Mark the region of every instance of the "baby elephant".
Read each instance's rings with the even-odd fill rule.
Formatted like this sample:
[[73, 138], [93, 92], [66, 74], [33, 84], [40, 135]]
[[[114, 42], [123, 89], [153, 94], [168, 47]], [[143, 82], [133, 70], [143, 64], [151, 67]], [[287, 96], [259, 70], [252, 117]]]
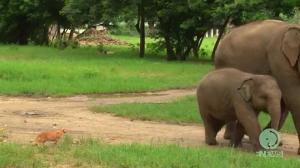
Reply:
[[223, 69], [215, 70], [204, 77], [197, 89], [197, 95], [200, 113], [204, 123], [205, 129], [205, 140], [208, 145], [216, 145], [216, 135], [223, 125], [232, 122], [236, 121], [235, 129], [231, 143], [236, 146], [241, 142], [241, 140], [245, 133], [249, 135], [251, 143], [253, 144], [254, 150], [258, 150], [261, 148], [259, 144], [259, 136], [261, 129], [257, 118], [259, 111], [267, 111], [271, 117], [271, 128], [278, 130], [278, 128], [281, 116], [281, 92], [274, 78], [267, 75], [255, 75], [231, 68], [225, 68]]

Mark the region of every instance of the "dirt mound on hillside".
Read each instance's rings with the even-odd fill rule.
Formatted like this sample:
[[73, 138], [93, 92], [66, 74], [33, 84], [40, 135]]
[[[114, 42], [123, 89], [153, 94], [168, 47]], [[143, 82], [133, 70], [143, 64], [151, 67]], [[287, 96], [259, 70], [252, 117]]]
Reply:
[[108, 35], [108, 33], [106, 29], [101, 30], [97, 30], [94, 28], [90, 28], [92, 29], [89, 29], [84, 32], [76, 37], [80, 44], [83, 45], [128, 45], [129, 43], [120, 40], [114, 39]]

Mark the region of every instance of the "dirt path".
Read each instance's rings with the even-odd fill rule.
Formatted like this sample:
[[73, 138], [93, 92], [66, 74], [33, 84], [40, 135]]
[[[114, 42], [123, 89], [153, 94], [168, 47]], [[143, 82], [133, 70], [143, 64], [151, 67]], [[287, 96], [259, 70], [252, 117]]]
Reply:
[[[79, 138], [82, 137], [89, 137], [98, 138], [110, 143], [130, 143], [134, 142], [145, 143], [172, 143], [191, 146], [195, 146], [204, 145], [204, 130], [202, 126], [198, 125], [177, 125], [153, 122], [137, 121], [132, 121], [125, 118], [115, 117], [108, 114], [100, 114], [92, 113], [89, 109], [92, 105], [99, 104], [115, 104], [127, 102], [162, 102], [171, 101], [180, 97], [194, 94], [196, 92], [192, 89], [187, 90], [172, 90], [166, 91], [135, 94], [120, 94], [96, 96], [79, 96], [63, 98], [37, 98], [15, 97], [0, 97], [0, 128], [7, 130], [7, 141], [22, 143], [30, 143], [36, 136], [39, 131], [50, 130], [56, 128], [66, 128], [72, 136]], [[282, 149], [287, 153], [296, 154], [297, 149], [299, 144], [296, 135], [283, 134], [283, 145]], [[220, 136], [223, 134], [219, 134], [218, 141], [221, 145], [225, 146], [229, 143]]]

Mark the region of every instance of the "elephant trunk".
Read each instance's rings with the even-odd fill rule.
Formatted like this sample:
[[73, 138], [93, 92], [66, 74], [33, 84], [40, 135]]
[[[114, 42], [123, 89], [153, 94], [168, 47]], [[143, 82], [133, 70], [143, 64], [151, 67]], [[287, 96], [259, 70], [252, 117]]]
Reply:
[[270, 103], [270, 106], [268, 107], [268, 111], [271, 118], [271, 128], [275, 129], [276, 130], [280, 129], [279, 128], [279, 125], [281, 117], [281, 110], [282, 112], [281, 108], [280, 101], [275, 103]]

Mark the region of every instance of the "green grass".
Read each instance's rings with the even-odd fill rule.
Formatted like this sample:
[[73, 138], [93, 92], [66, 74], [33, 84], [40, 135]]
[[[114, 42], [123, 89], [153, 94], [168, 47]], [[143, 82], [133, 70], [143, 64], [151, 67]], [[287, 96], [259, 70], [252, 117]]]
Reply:
[[173, 145], [135, 145], [120, 145], [110, 146], [93, 142], [90, 142], [75, 151], [75, 158], [80, 159], [97, 164], [102, 164], [108, 167], [123, 168], [121, 167], [140, 168], [146, 167], [161, 168], [176, 167], [180, 168], [203, 167], [215, 167], [213, 168], [230, 167], [236, 168], [245, 167], [265, 167], [263, 168], [272, 167], [293, 167], [300, 167], [300, 161], [297, 159], [267, 158], [260, 158], [252, 154], [239, 152], [237, 150], [226, 148], [215, 149], [206, 147], [201, 147], [185, 148]]
[[[192, 96], [187, 96], [189, 97], [181, 98], [173, 102], [165, 103], [126, 103], [113, 105], [109, 105], [93, 107], [92, 110], [96, 112], [102, 112], [111, 113], [117, 116], [126, 117], [131, 119], [146, 120], [159, 121], [163, 121], [171, 123], [202, 123], [200, 115], [198, 111], [196, 97]], [[282, 129], [283, 132], [296, 133], [292, 119], [290, 114], [289, 115]], [[270, 120], [269, 115], [262, 112], [259, 117], [259, 121], [264, 128]]]
[[17, 167], [32, 168], [36, 167], [37, 168], [42, 167], [44, 166], [43, 162], [44, 162], [42, 158], [37, 158], [35, 155], [36, 151], [35, 148], [34, 148], [30, 146], [25, 146], [14, 144], [0, 144], [0, 168], [5, 167]]
[[[111, 34], [112, 38], [117, 39], [128, 42], [128, 43], [136, 45], [139, 44], [140, 40], [138, 36], [134, 36], [122, 35], [112, 35]], [[146, 38], [146, 43], [151, 43], [155, 42], [155, 39], [147, 37]]]
[[225, 167], [238, 168], [243, 167], [252, 168], [262, 167], [266, 168], [273, 167], [271, 168], [284, 167], [295, 168], [300, 166], [300, 162], [299, 159], [291, 158], [267, 158], [259, 157], [252, 153], [247, 153], [236, 150], [237, 149], [225, 148], [195, 147], [182, 147], [175, 145], [154, 145], [126, 144], [112, 145], [93, 140], [83, 140], [77, 145], [72, 144], [72, 138], [66, 137], [64, 141], [60, 142], [57, 146], [23, 146], [15, 144], [0, 144], [0, 167], [54, 167], [58, 165], [65, 165], [65, 167], [94, 167], [117, 168], [172, 168], [176, 167], [181, 168], [189, 168], [194, 167], [198, 168], [207, 167], [215, 167], [213, 168]]
[[201, 53], [201, 49], [203, 53], [202, 54], [200, 53], [200, 56], [202, 59], [209, 60], [212, 58], [210, 57], [213, 50], [214, 45], [216, 40], [216, 38], [205, 38], [203, 41], [202, 45], [201, 46], [200, 51]]
[[212, 69], [212, 65], [189, 62], [170, 62], [150, 56], [144, 59], [139, 59], [137, 53], [129, 48], [118, 46], [105, 47], [114, 53], [109, 55], [99, 54], [96, 48], [90, 47], [74, 49], [69, 48], [62, 50], [52, 48], [35, 46], [22, 46], [0, 45], [0, 94], [17, 95], [21, 94], [34, 95], [61, 95], [84, 94], [101, 93], [124, 92], [139, 92], [143, 91], [190, 87], [195, 86], [202, 76]]
[[[121, 35], [111, 35], [112, 38], [122, 40], [132, 44], [137, 44], [141, 41], [139, 41], [139, 37], [137, 36]], [[209, 48], [211, 51], [216, 40], [216, 38], [205, 38], [202, 45], [205, 48]], [[151, 43], [157, 41], [154, 38], [146, 37], [146, 41], [147, 43]]]
[[126, 103], [114, 105], [109, 105], [93, 107], [92, 110], [98, 112], [106, 112], [111, 113], [117, 116], [123, 117], [127, 117], [131, 119], [146, 120], [161, 121], [165, 121], [171, 123], [202, 123], [201, 120], [195, 98], [188, 96], [189, 97], [179, 99], [173, 102], [167, 103]]

